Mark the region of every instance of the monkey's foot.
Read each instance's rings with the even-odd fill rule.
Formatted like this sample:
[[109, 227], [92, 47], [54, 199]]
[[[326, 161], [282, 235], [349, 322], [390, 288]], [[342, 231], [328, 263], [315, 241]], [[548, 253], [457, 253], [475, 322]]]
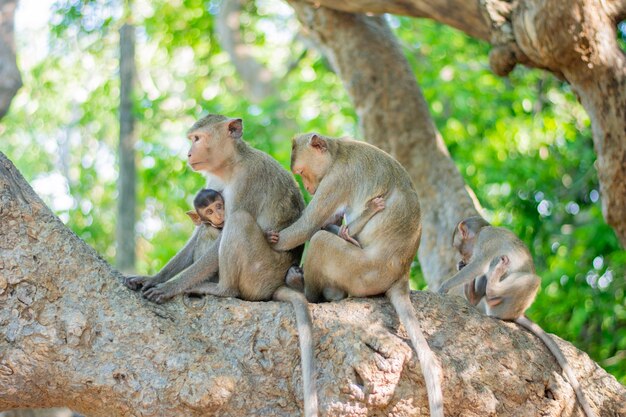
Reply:
[[349, 233], [348, 229], [346, 225], [342, 225], [340, 229], [338, 235], [345, 240], [355, 245], [360, 248], [361, 248], [361, 246], [358, 241], [349, 235]]
[[381, 211], [385, 208], [385, 201], [381, 196], [373, 198], [368, 204], [368, 208], [374, 213], [377, 213]]
[[290, 287], [297, 290], [302, 291], [304, 290], [304, 280], [303, 271], [301, 267], [294, 265], [288, 270], [285, 279], [285, 283]]

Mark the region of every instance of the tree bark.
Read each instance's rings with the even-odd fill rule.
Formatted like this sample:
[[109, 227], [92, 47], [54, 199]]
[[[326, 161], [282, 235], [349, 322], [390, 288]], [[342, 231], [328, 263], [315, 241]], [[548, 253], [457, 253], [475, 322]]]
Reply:
[[136, 252], [136, 236], [135, 229], [137, 205], [136, 200], [136, 182], [135, 121], [133, 113], [133, 92], [136, 76], [135, 53], [135, 27], [131, 24], [124, 24], [120, 30], [120, 106], [119, 110], [120, 132], [118, 155], [119, 174], [118, 179], [118, 217], [116, 237], [116, 265], [118, 269], [127, 272], [132, 272], [135, 266]]
[[272, 73], [265, 67], [255, 59], [252, 48], [243, 41], [240, 31], [240, 20], [242, 4], [244, 0], [222, 0], [217, 18], [215, 21], [217, 34], [222, 48], [227, 52], [237, 72], [242, 79], [251, 100], [258, 102], [274, 94], [275, 90]]
[[[452, 1], [446, 0], [393, 0], [389, 1], [371, 0], [305, 0], [312, 4], [346, 12], [375, 14], [392, 13], [418, 17], [428, 17], [456, 28], [476, 38], [489, 41], [493, 47], [489, 57], [492, 70], [499, 75], [507, 75], [518, 63], [547, 70], [569, 82], [591, 118], [595, 148], [598, 156], [597, 170], [599, 175], [603, 212], [607, 223], [613, 227], [623, 246], [626, 246], [626, 60], [617, 42], [616, 23], [626, 17], [626, 2], [622, 0], [584, 0], [564, 1], [524, 0], [513, 2], [509, 0]], [[335, 36], [332, 31], [326, 34], [329, 39]]]
[[442, 282], [454, 272], [457, 256], [451, 245], [451, 234], [456, 224], [464, 218], [477, 214], [477, 206], [466, 189], [465, 184], [430, 116], [428, 106], [416, 81], [413, 73], [394, 36], [383, 17], [370, 17], [363, 15], [346, 13], [324, 8], [317, 8], [296, 0], [292, 5], [303, 25], [317, 40], [343, 82], [355, 106], [365, 139], [394, 156], [408, 171], [420, 197], [423, 231], [419, 252], [420, 265], [431, 290], [436, 290]]
[[12, 100], [22, 85], [22, 79], [16, 62], [14, 32], [14, 23], [15, 9], [17, 5], [17, 0], [0, 0], [0, 120], [8, 111]]
[[[59, 221], [39, 199], [9, 160], [0, 152], [0, 374], [0, 408], [67, 406], [88, 416], [134, 415], [237, 416], [245, 415], [292, 416], [300, 413], [302, 403], [297, 331], [291, 306], [276, 302], [247, 302], [235, 299], [176, 299], [164, 305], [151, 304], [123, 286], [120, 275]], [[444, 372], [443, 389], [446, 415], [479, 416], [582, 416], [573, 392], [553, 358], [535, 337], [512, 324], [484, 317], [462, 299], [421, 292], [411, 297], [429, 344], [440, 359]], [[381, 297], [311, 305], [322, 415], [427, 415], [427, 399], [420, 367], [390, 304]], [[626, 415], [626, 389], [584, 354], [556, 337], [598, 415]]]

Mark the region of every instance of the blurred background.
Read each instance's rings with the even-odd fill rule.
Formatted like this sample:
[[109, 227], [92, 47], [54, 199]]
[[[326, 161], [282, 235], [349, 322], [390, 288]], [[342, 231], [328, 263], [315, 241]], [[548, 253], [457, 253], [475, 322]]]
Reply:
[[[197, 118], [208, 112], [244, 118], [245, 140], [289, 167], [290, 139], [297, 132], [316, 131], [331, 136], [361, 136], [355, 112], [339, 78], [303, 32], [289, 5], [278, 0], [249, 2], [198, 0], [136, 0], [131, 3], [118, 0], [19, 0], [15, 23], [17, 56], [24, 84], [0, 124], [0, 150], [8, 156], [53, 211], [78, 235], [121, 270], [153, 275], [182, 247], [194, 228], [184, 213], [206, 180], [186, 167], [186, 131]], [[488, 65], [489, 46], [449, 27], [427, 20], [388, 16], [389, 21], [401, 43], [428, 102], [433, 117], [461, 173], [485, 209], [487, 219], [518, 234], [531, 249], [543, 287], [528, 315], [545, 329], [577, 345], [624, 384], [626, 380], [626, 252], [622, 250], [612, 229], [603, 221], [589, 118], [566, 83], [547, 73], [518, 66], [507, 79], [492, 75]], [[413, 269], [413, 289], [425, 289], [418, 262]], [[618, 36], [623, 50], [626, 46], [626, 22], [620, 23]], [[129, 188], [136, 187], [136, 198], [120, 198]], [[124, 218], [135, 226], [122, 228]]]

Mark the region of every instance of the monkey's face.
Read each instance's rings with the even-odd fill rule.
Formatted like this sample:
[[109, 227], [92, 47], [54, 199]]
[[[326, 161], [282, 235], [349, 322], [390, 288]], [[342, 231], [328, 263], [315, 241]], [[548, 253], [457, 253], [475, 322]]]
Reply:
[[219, 176], [221, 170], [233, 156], [235, 152], [235, 140], [240, 140], [242, 133], [242, 128], [241, 119], [232, 119], [226, 121], [206, 126], [188, 133], [188, 137], [191, 143], [188, 155], [188, 163], [194, 171], [202, 171], [212, 173]]
[[292, 144], [291, 167], [292, 172], [296, 175], [300, 175], [307, 191], [311, 194], [315, 194], [319, 184], [325, 175], [332, 161], [331, 155], [328, 151], [328, 144], [326, 139], [315, 134], [308, 134], [299, 136], [294, 138]]
[[213, 202], [207, 206], [198, 208], [198, 214], [203, 221], [207, 221], [215, 227], [219, 228], [223, 227], [225, 217], [224, 214], [224, 204], [223, 200], [218, 198]]

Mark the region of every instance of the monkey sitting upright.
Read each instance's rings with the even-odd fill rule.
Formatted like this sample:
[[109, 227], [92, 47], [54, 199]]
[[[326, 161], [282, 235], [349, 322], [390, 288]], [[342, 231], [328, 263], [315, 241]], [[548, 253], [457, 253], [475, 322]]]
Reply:
[[543, 329], [523, 315], [533, 302], [540, 285], [540, 279], [535, 273], [535, 268], [530, 252], [521, 240], [509, 230], [492, 226], [480, 216], [474, 216], [459, 222], [453, 233], [452, 241], [454, 248], [458, 250], [462, 257], [458, 265], [459, 272], [441, 285], [439, 293], [444, 294], [458, 285], [465, 284], [465, 296], [472, 305], [476, 305], [485, 297], [486, 315], [504, 320], [514, 321], [541, 339], [555, 357], [562, 368], [574, 390], [579, 402], [587, 417], [597, 416], [592, 410], [570, 366], [558, 346]]
[[[203, 256], [216, 241], [219, 237], [223, 227], [225, 218], [223, 197], [218, 191], [211, 189], [201, 189], [194, 199], [194, 210], [186, 212], [193, 222], [197, 226], [192, 236], [183, 249], [179, 252], [154, 276], [145, 276], [139, 275], [126, 277], [124, 282], [127, 287], [134, 290], [141, 289], [144, 293], [158, 284], [168, 281], [179, 273], [188, 268]], [[210, 281], [217, 282], [217, 273], [206, 277]], [[195, 286], [186, 292], [194, 293]]]

